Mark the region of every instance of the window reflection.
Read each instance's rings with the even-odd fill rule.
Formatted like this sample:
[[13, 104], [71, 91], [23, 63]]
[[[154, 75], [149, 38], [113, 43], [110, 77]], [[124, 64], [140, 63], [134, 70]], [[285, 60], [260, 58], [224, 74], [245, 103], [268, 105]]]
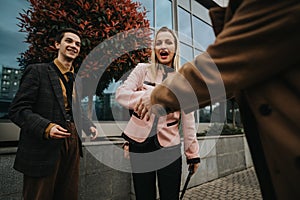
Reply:
[[192, 9], [191, 8], [190, 4], [190, 0], [178, 0], [178, 4], [188, 10]]
[[180, 64], [182, 65], [187, 62], [190, 62], [193, 58], [193, 51], [192, 47], [189, 46], [185, 44], [181, 43], [180, 44]]
[[207, 106], [203, 108], [198, 110], [199, 114], [199, 122], [202, 122], [207, 123], [211, 121], [212, 106]]
[[196, 56], [201, 54], [203, 51], [196, 49], [194, 51], [194, 57], [196, 57]]
[[168, 0], [156, 0], [156, 18], [155, 23], [156, 21], [156, 28], [159, 28], [163, 26], [166, 26], [171, 29], [173, 28], [172, 21], [172, 2]]
[[205, 50], [214, 40], [215, 39], [213, 31], [211, 26], [210, 26], [198, 18], [194, 16], [192, 17], [193, 21], [193, 30], [194, 42], [194, 46], [202, 50]]
[[178, 6], [178, 10], [179, 32], [179, 39], [184, 42], [188, 44], [192, 44], [192, 39], [191, 22], [190, 13], [184, 10], [183, 8], [179, 7]]

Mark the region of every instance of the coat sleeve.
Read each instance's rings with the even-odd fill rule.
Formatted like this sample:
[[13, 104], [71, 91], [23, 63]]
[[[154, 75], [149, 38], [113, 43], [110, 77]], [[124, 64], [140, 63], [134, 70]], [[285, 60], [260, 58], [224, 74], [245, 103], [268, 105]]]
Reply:
[[[192, 105], [188, 100], [195, 94], [200, 107], [207, 105], [212, 101], [219, 101], [225, 98], [232, 97], [236, 91], [244, 90], [262, 83], [287, 71], [298, 66], [300, 59], [296, 52], [299, 52], [300, 40], [299, 41], [300, 27], [299, 20], [300, 15], [298, 2], [294, 1], [279, 1], [271, 5], [265, 2], [257, 1], [243, 1], [236, 10], [230, 19], [226, 21], [222, 31], [218, 34], [214, 43], [208, 47], [207, 52], [197, 56], [193, 62], [187, 63], [180, 68], [179, 73], [172, 77], [165, 80], [164, 84], [160, 85], [154, 89], [151, 98], [152, 104], [160, 104], [167, 108], [171, 112], [176, 110], [183, 109], [187, 112], [198, 108], [198, 105]], [[211, 98], [211, 92], [221, 89], [226, 92], [218, 92]], [[191, 85], [191, 88], [184, 87], [187, 83]]]
[[122, 105], [123, 106], [129, 109], [133, 109], [136, 104], [144, 95], [148, 95], [150, 99], [150, 95], [153, 90], [149, 88], [151, 87], [147, 87], [147, 90], [144, 89], [143, 83], [145, 78], [146, 72], [146, 68], [145, 64], [138, 64], [133, 70], [128, 77], [121, 86], [117, 89], [116, 94], [116, 101]]
[[187, 162], [188, 164], [193, 163], [198, 163], [200, 162], [199, 151], [199, 146], [198, 141], [196, 135], [196, 129], [195, 125], [194, 112], [191, 112], [187, 114], [183, 113], [181, 115], [181, 119], [182, 127], [184, 142], [184, 150], [187, 160]]
[[35, 112], [34, 109], [35, 104], [38, 97], [40, 85], [40, 75], [36, 65], [29, 65], [24, 72], [21, 80], [19, 89], [9, 108], [9, 119], [17, 125], [22, 129], [34, 134], [41, 139], [43, 139], [45, 130], [50, 122], [49, 120], [44, 118]]

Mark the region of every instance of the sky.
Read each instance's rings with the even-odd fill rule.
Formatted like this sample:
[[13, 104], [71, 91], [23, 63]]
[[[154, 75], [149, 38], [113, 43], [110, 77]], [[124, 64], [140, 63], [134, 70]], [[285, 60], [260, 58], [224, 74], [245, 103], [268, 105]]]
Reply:
[[19, 23], [17, 17], [19, 17], [19, 13], [23, 13], [22, 9], [28, 10], [29, 3], [25, 0], [1, 0], [0, 15], [0, 70], [2, 69], [1, 65], [17, 68], [19, 68], [17, 61], [17, 57], [19, 57], [20, 53], [25, 51], [28, 46], [24, 41], [26, 34], [18, 32], [20, 28], [16, 25]]

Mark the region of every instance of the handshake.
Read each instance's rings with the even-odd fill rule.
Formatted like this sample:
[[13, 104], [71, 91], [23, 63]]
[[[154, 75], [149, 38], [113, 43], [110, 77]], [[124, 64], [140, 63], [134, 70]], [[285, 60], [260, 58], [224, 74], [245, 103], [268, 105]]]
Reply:
[[[176, 111], [177, 110], [172, 110], [162, 102], [156, 103], [158, 99], [156, 98], [155, 97], [155, 88], [153, 91], [143, 96], [134, 107], [134, 112], [142, 119], [144, 119], [149, 120], [152, 113], [153, 114], [158, 117], [167, 115], [168, 113]], [[174, 105], [174, 102], [173, 104], [170, 105]], [[156, 86], [159, 87], [161, 86]], [[154, 92], [154, 96], [153, 94]]]

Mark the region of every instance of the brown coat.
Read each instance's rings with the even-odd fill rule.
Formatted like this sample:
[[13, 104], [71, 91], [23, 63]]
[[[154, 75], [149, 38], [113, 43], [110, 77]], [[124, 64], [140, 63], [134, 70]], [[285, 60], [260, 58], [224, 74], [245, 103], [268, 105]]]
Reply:
[[[222, 99], [226, 93], [226, 98], [235, 97], [239, 102], [246, 133], [256, 171], [259, 179], [264, 199], [300, 199], [299, 183], [300, 179], [300, 58], [300, 1], [296, 0], [276, 1], [266, 1], [246, 0], [244, 1], [230, 1], [228, 9], [215, 8], [210, 11], [214, 28], [217, 35], [215, 43], [208, 47], [207, 52], [196, 57], [192, 63], [185, 64], [174, 77], [165, 80], [164, 84], [155, 88], [151, 97], [153, 104], [160, 104], [172, 111], [182, 108], [187, 112], [196, 109], [199, 104], [201, 107]], [[191, 102], [191, 97], [196, 95], [197, 105]], [[192, 88], [187, 87], [181, 75], [188, 81]]]

